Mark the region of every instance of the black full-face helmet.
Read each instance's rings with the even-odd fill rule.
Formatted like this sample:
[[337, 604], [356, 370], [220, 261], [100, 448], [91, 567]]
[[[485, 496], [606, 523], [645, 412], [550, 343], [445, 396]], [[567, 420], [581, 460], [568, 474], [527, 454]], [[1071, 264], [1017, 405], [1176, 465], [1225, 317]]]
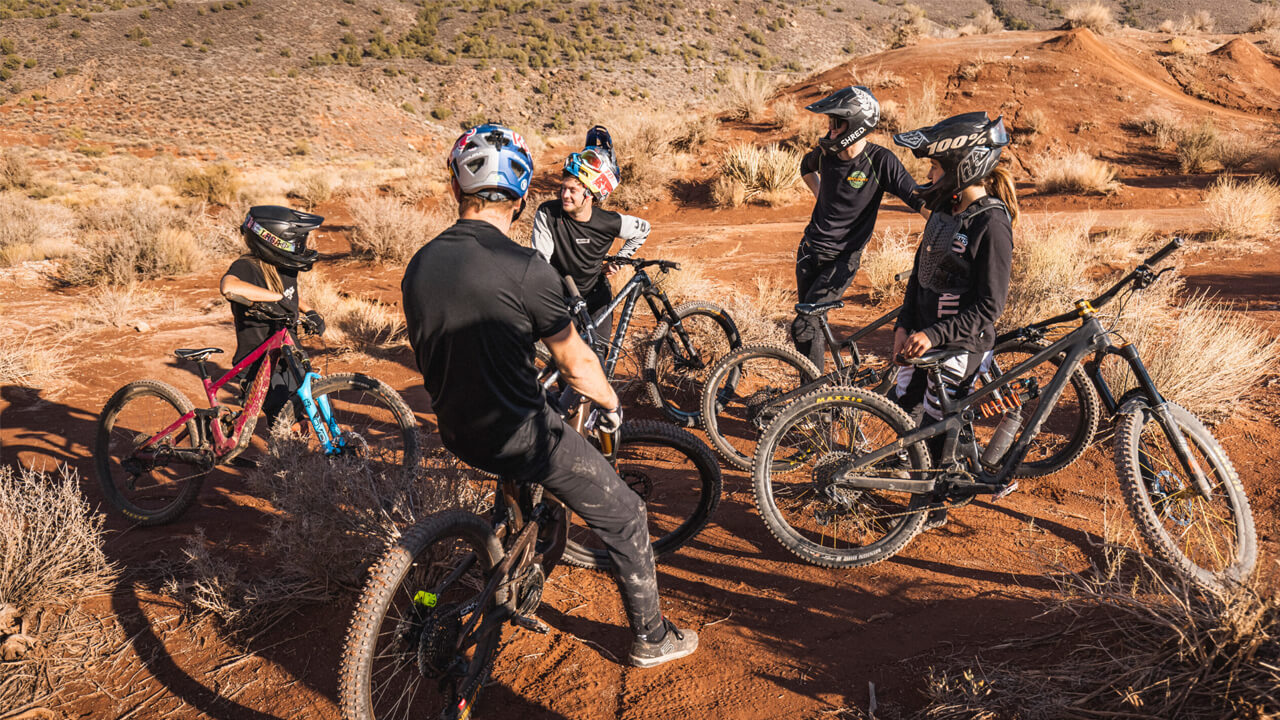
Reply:
[[880, 105], [868, 88], [860, 86], [850, 86], [837, 91], [823, 99], [806, 106], [808, 111], [833, 117], [844, 123], [843, 130], [833, 139], [827, 132], [818, 140], [820, 147], [831, 153], [838, 153], [852, 145], [871, 131], [878, 123], [880, 116]]
[[310, 232], [320, 226], [324, 220], [323, 216], [297, 211], [284, 206], [265, 205], [250, 208], [241, 227], [247, 243], [254, 255], [278, 268], [303, 272], [310, 270], [318, 256], [317, 250], [307, 248], [307, 237]]
[[985, 112], [973, 112], [950, 117], [934, 125], [894, 135], [893, 140], [897, 145], [910, 149], [915, 157], [936, 160], [944, 171], [943, 177], [934, 182], [920, 187], [919, 193], [931, 211], [949, 211], [962, 190], [983, 181], [996, 167], [1002, 149], [1009, 144], [1009, 136], [1000, 117], [990, 120]]

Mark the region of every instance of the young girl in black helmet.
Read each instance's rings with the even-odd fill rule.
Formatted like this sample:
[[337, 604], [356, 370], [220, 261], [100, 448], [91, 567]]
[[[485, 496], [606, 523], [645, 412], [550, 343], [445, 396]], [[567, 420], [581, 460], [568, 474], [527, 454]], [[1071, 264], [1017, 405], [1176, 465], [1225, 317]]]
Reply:
[[[995, 323], [1003, 311], [1008, 294], [1013, 243], [1012, 229], [1018, 215], [1018, 204], [1009, 170], [996, 166], [1002, 150], [1009, 140], [1001, 118], [990, 120], [984, 111], [954, 116], [932, 126], [893, 136], [895, 143], [911, 150], [915, 156], [930, 159], [929, 183], [918, 190], [932, 213], [926, 223], [895, 330], [894, 357], [915, 358], [934, 348], [961, 351], [942, 365], [943, 388], [932, 387], [927, 373], [909, 366], [901, 367], [892, 397], [919, 422], [927, 415], [934, 420], [942, 418], [938, 395], [945, 391], [949, 399], [967, 394], [991, 356], [995, 335]], [[930, 515], [929, 526], [935, 527], [945, 521], [945, 510]]]
[[[268, 314], [298, 317], [302, 312], [304, 325], [315, 334], [322, 334], [325, 328], [324, 318], [299, 297], [297, 274], [310, 270], [318, 255], [317, 251], [307, 248], [307, 235], [323, 222], [323, 217], [278, 206], [256, 206], [249, 210], [240, 228], [249, 251], [234, 261], [220, 282], [220, 292], [230, 301], [236, 330], [237, 346], [232, 362], [234, 366], [269, 338], [273, 331], [270, 324], [246, 314], [252, 305], [261, 305]], [[272, 420], [298, 386], [281, 365], [277, 365], [262, 408]], [[261, 364], [261, 359], [240, 374], [242, 390], [245, 395]]]
[[[819, 147], [804, 156], [801, 165], [801, 177], [817, 199], [796, 256], [798, 303], [817, 303], [839, 300], [851, 283], [860, 264], [861, 252], [871, 237], [884, 192], [894, 194], [914, 210], [922, 209], [923, 202], [916, 194], [917, 185], [890, 150], [866, 141], [866, 135], [878, 124], [880, 107], [868, 88], [857, 86], [843, 89], [805, 108], [812, 112], [828, 116], [828, 132], [818, 140]], [[792, 336], [797, 348], [821, 369], [825, 361], [825, 343], [817, 317], [797, 314], [792, 326]]]

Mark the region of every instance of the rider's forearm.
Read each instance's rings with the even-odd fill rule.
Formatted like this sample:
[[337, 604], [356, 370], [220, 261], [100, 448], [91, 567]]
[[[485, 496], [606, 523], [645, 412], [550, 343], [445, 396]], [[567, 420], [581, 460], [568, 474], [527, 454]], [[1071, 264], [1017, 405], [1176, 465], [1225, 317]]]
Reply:
[[282, 294], [278, 292], [252, 284], [230, 275], [224, 275], [220, 283], [220, 293], [229, 300], [243, 304], [249, 304], [255, 302], [275, 302], [283, 299]]
[[587, 349], [585, 356], [576, 356], [560, 368], [563, 377], [572, 389], [605, 409], [619, 408], [620, 402], [616, 393], [605, 377], [597, 357]]

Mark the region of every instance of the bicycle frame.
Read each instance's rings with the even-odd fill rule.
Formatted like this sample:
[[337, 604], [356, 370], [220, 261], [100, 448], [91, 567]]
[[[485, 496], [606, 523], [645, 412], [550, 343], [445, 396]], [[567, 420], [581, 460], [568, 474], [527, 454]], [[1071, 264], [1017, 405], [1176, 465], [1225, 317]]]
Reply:
[[[246, 448], [265, 398], [276, 361], [284, 362], [299, 382], [298, 396], [314, 431], [326, 454], [339, 453], [345, 446], [346, 440], [333, 417], [327, 397], [314, 398], [311, 393], [311, 383], [321, 377], [309, 369], [305, 360], [297, 357], [296, 345], [285, 326], [275, 333], [215, 382], [209, 377], [202, 358], [196, 362], [210, 408], [196, 408], [184, 414], [173, 423], [149, 439], [134, 452], [143, 459], [149, 459], [151, 448], [182, 428], [194, 418], [201, 417], [196, 429], [201, 435], [197, 450], [171, 449], [170, 453], [179, 459], [199, 464], [212, 463], [205, 454], [211, 445], [214, 459], [218, 461], [234, 456]], [[217, 391], [262, 357], [263, 362], [255, 376], [242, 412], [235, 421], [229, 434], [225, 432], [219, 419], [226, 408], [217, 400]]]

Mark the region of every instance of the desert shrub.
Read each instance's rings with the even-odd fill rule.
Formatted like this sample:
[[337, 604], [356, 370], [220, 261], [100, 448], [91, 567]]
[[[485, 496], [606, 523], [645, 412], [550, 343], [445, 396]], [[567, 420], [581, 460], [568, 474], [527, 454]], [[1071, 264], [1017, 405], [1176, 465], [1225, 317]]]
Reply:
[[727, 92], [728, 104], [727, 111], [730, 117], [737, 119], [745, 119], [751, 122], [762, 122], [767, 109], [767, 101], [773, 90], [773, 83], [767, 74], [756, 71], [747, 71], [740, 68], [734, 68], [729, 71]]
[[677, 126], [677, 120], [670, 115], [633, 113], [611, 119], [606, 124], [613, 134], [616, 154], [624, 181], [606, 202], [625, 210], [639, 208], [649, 203], [666, 197], [669, 185], [683, 159], [672, 147], [672, 128]]
[[861, 268], [870, 287], [870, 293], [873, 301], [883, 304], [901, 302], [908, 281], [895, 279], [899, 273], [911, 271], [918, 242], [918, 236], [902, 231], [890, 231], [878, 232], [872, 239], [863, 255]]
[[670, 146], [676, 151], [698, 153], [701, 148], [714, 139], [718, 124], [716, 118], [712, 115], [695, 115], [680, 124], [676, 133], [670, 142]]
[[1095, 236], [1092, 249], [1094, 257], [1097, 261], [1110, 266], [1123, 266], [1127, 270], [1145, 249], [1149, 249], [1155, 236], [1152, 226], [1142, 219], [1134, 219], [1108, 229]]
[[1273, 147], [1260, 153], [1256, 161], [1256, 166], [1259, 172], [1280, 182], [1280, 147]]
[[1115, 180], [1116, 171], [1112, 166], [1081, 151], [1073, 151], [1064, 153], [1042, 156], [1037, 163], [1039, 172], [1036, 182], [1037, 191], [1043, 193], [1056, 193], [1060, 192], [1108, 194], [1115, 191], [1118, 186]]
[[70, 366], [71, 349], [65, 344], [46, 336], [41, 336], [29, 333], [21, 337], [13, 333], [0, 336], [0, 386], [11, 386], [46, 389], [57, 387], [66, 380], [66, 373]]
[[1181, 120], [1169, 110], [1154, 110], [1149, 112], [1141, 118], [1135, 124], [1136, 129], [1146, 135], [1153, 137], [1158, 148], [1168, 147], [1180, 134], [1183, 126]]
[[1210, 120], [1206, 120], [1197, 125], [1181, 128], [1174, 133], [1175, 153], [1183, 172], [1203, 172], [1211, 168], [1216, 160], [1219, 137], [1216, 129]]
[[901, 6], [905, 16], [897, 21], [890, 31], [889, 42], [891, 48], [898, 48], [916, 44], [922, 38], [930, 35], [930, 24], [926, 17], [926, 10], [916, 5], [908, 3]]
[[288, 193], [289, 197], [299, 199], [309, 210], [331, 198], [340, 181], [332, 173], [317, 169], [300, 175], [296, 178], [292, 187]]
[[1019, 223], [1018, 240], [1014, 247], [1009, 295], [1000, 323], [1001, 328], [1013, 328], [1055, 315], [1071, 308], [1075, 300], [1087, 296], [1092, 288], [1085, 279], [1090, 264], [1088, 232], [1095, 218], [1087, 215], [1070, 219], [1056, 217], [1030, 218]]
[[325, 339], [328, 344], [369, 354], [402, 346], [406, 343], [404, 315], [399, 309], [365, 298], [352, 296], [346, 293], [319, 268], [300, 277], [301, 295], [326, 318], [327, 327]]
[[150, 158], [140, 158], [130, 153], [121, 153], [105, 159], [97, 164], [96, 170], [123, 186], [135, 186], [147, 188], [173, 185], [179, 171], [171, 157], [159, 154]]
[[747, 144], [741, 144], [728, 149], [722, 158], [720, 170], [720, 177], [738, 181], [743, 189], [743, 200], [747, 202], [759, 202], [769, 205], [784, 203], [800, 178], [799, 171], [800, 157], [797, 153], [774, 144], [763, 147]]
[[1249, 26], [1249, 32], [1258, 33], [1262, 33], [1280, 28], [1280, 6], [1274, 5], [1264, 5], [1258, 8]]
[[1048, 125], [1048, 117], [1045, 112], [1037, 107], [1019, 115], [1019, 128], [1029, 135], [1036, 135], [1044, 131]]
[[722, 175], [717, 177], [712, 186], [711, 193], [711, 199], [716, 206], [724, 208], [732, 208], [740, 206], [746, 202], [746, 188], [742, 181], [732, 177]]
[[203, 247], [188, 228], [189, 219], [185, 214], [147, 196], [127, 192], [106, 195], [95, 204], [80, 209], [79, 216], [83, 249], [73, 260], [62, 264], [60, 275], [65, 282], [74, 285], [125, 285], [141, 280], [189, 273], [202, 268], [206, 255]]
[[851, 70], [852, 84], [865, 86], [873, 90], [879, 89], [898, 88], [903, 86], [905, 82], [899, 74], [878, 65], [865, 68]]
[[[1280, 597], [1259, 582], [1237, 586], [1221, 596], [1206, 595], [1184, 585], [1163, 580], [1168, 570], [1125, 551], [1112, 549], [1110, 566], [1086, 575], [1070, 572], [1054, 577], [1061, 590], [1052, 595], [1046, 618], [1059, 624], [1059, 632], [1026, 646], [1035, 654], [1012, 663], [967, 657], [963, 665], [933, 669], [926, 691], [930, 701], [922, 716], [937, 720], [975, 720], [981, 718], [1061, 718], [1066, 707], [1077, 717], [1218, 718], [1261, 718], [1274, 716], [1280, 709], [1275, 690], [1280, 684]], [[1122, 563], [1138, 571], [1121, 571]]]
[[1115, 29], [1116, 25], [1112, 11], [1110, 7], [1100, 2], [1074, 3], [1063, 14], [1070, 27], [1076, 28], [1084, 27], [1098, 33], [1107, 33]]
[[101, 286], [86, 294], [67, 324], [72, 328], [99, 326], [125, 327], [133, 323], [156, 316], [163, 309], [166, 315], [176, 314], [178, 304], [171, 299], [166, 303], [166, 296], [159, 291], [148, 289], [136, 284], [117, 286]]
[[1193, 32], [1208, 33], [1213, 32], [1216, 22], [1211, 13], [1204, 9], [1200, 9], [1183, 19], [1182, 26], [1186, 31]]
[[25, 160], [16, 148], [9, 148], [0, 155], [0, 191], [19, 190], [31, 187], [34, 182], [34, 174]]
[[230, 206], [236, 199], [240, 185], [237, 173], [234, 167], [227, 163], [220, 163], [206, 167], [197, 167], [190, 169], [178, 179], [177, 189], [182, 194], [215, 204]]
[[1213, 149], [1214, 159], [1227, 171], [1237, 171], [1250, 163], [1263, 153], [1263, 145], [1255, 136], [1238, 133], [1218, 137]]
[[375, 262], [402, 263], [410, 259], [416, 251], [451, 224], [452, 219], [447, 219], [438, 213], [428, 214], [406, 205], [394, 197], [367, 194], [351, 196], [348, 204], [355, 226], [350, 238], [353, 255]]
[[1264, 176], [1245, 180], [1238, 180], [1231, 178], [1222, 178], [1211, 186], [1206, 194], [1205, 208], [1214, 237], [1220, 239], [1248, 239], [1268, 237], [1274, 232], [1280, 212], [1280, 185]]
[[449, 179], [448, 172], [443, 163], [421, 159], [416, 159], [406, 164], [404, 171], [404, 178], [402, 182], [392, 185], [389, 190], [403, 199], [414, 202], [431, 197], [449, 195]]
[[15, 192], [0, 192], [0, 266], [7, 266], [26, 261], [69, 256], [74, 250], [72, 232], [75, 224], [74, 215], [64, 206], [49, 202], [38, 202]]
[[798, 114], [798, 110], [796, 105], [789, 101], [784, 100], [773, 103], [774, 123], [781, 128], [789, 128], [796, 119]]
[[961, 36], [985, 34], [991, 34], [1005, 30], [1004, 24], [995, 14], [991, 7], [984, 5], [974, 16], [972, 21], [961, 26], [958, 31]]
[[85, 641], [94, 623], [75, 609], [82, 601], [107, 589], [115, 571], [103, 553], [102, 516], [91, 510], [80, 493], [77, 473], [64, 466], [57, 474], [3, 465], [0, 469], [0, 574], [0, 702], [0, 708], [21, 709], [50, 696], [64, 682], [82, 671], [88, 655]]

